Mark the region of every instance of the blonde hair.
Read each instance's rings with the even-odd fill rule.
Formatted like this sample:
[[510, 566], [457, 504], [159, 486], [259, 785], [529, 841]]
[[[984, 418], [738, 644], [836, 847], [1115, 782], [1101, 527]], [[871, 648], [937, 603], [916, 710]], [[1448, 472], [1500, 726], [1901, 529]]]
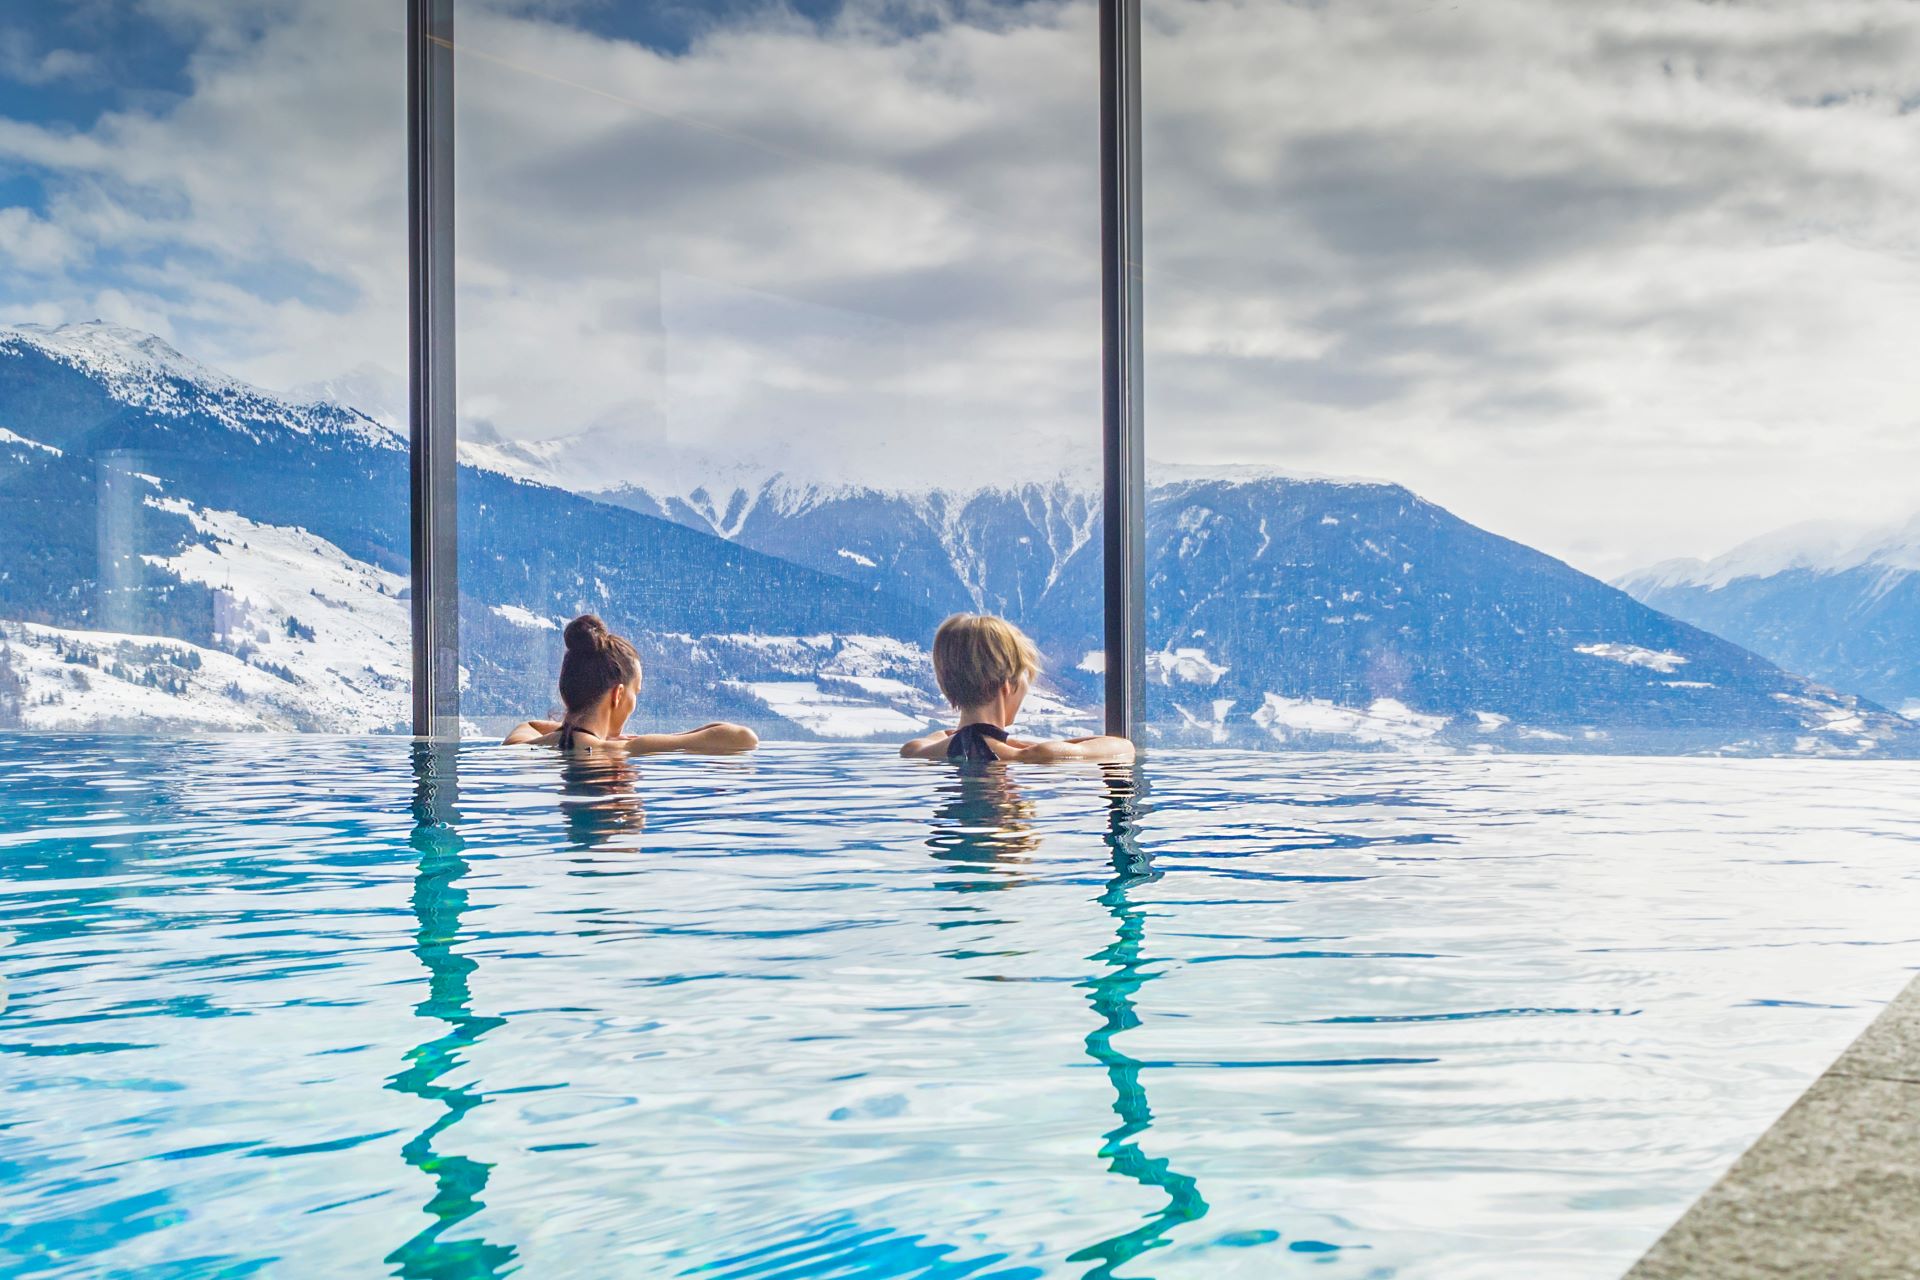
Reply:
[[946, 619], [937, 630], [933, 645], [932, 660], [941, 693], [957, 708], [976, 706], [995, 698], [1004, 684], [1038, 676], [1040, 669], [1039, 652], [1030, 639], [1018, 628], [1000, 617], [982, 614], [956, 614]]

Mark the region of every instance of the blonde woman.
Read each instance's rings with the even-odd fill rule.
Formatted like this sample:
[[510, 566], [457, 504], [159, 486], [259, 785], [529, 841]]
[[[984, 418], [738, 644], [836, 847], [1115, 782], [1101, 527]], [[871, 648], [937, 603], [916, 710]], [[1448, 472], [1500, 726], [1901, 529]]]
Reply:
[[1127, 738], [1108, 736], [1037, 742], [1013, 738], [1008, 732], [1040, 670], [1038, 650], [1027, 636], [1003, 618], [979, 614], [959, 614], [948, 618], [936, 631], [932, 661], [940, 690], [957, 711], [960, 725], [904, 743], [899, 754], [906, 758], [955, 760], [976, 763], [1007, 762], [1048, 763], [1072, 761], [1123, 762], [1133, 759], [1136, 748]]

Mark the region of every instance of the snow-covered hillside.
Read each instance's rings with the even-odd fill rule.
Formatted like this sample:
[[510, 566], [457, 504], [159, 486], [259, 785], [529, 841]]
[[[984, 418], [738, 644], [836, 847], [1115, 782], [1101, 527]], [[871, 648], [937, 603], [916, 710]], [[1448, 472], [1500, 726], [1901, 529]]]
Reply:
[[[1465, 524], [1398, 487], [1360, 479], [1305, 478], [1268, 467], [1161, 467], [1154, 469], [1149, 509], [1149, 693], [1159, 739], [1408, 750], [1712, 750], [1843, 755], [1894, 749], [1912, 736], [1902, 724], [1845, 695], [1822, 690], [1649, 610], [1562, 564]], [[762, 549], [948, 609], [984, 608], [1011, 615], [1034, 631], [1070, 699], [1097, 706], [1101, 610], [1096, 496], [1068, 480], [1007, 490], [892, 492], [852, 485], [803, 484], [776, 476], [756, 490], [698, 488], [679, 496], [632, 489], [610, 496]], [[809, 684], [761, 690], [812, 710], [825, 695]]]
[[[730, 633], [693, 636], [646, 633], [636, 637], [644, 659], [657, 658], [679, 669], [695, 671], [741, 701], [737, 717], [779, 733], [845, 741], [900, 741], [952, 722], [952, 713], [938, 691], [929, 651], [920, 644], [879, 636], [820, 634], [803, 636]], [[1016, 731], [1043, 736], [1067, 736], [1099, 732], [1098, 717], [1065, 701], [1044, 679], [1027, 699]]]
[[22, 456], [28, 456], [34, 451], [53, 456], [60, 456], [63, 451], [55, 447], [36, 441], [0, 426], [0, 450]]
[[[113, 691], [123, 669], [134, 688], [174, 690], [166, 722], [361, 730], [394, 726], [406, 717], [409, 629], [403, 579], [410, 552], [405, 439], [361, 413], [328, 401], [273, 394], [197, 364], [154, 336], [96, 323], [52, 329], [21, 325], [0, 332], [0, 616], [56, 631], [139, 639], [200, 652], [180, 670], [234, 677], [217, 685], [171, 670], [163, 652], [149, 672], [137, 652], [94, 653], [106, 674], [89, 689]], [[846, 635], [923, 640], [937, 620], [922, 608], [675, 521], [612, 509], [566, 490], [467, 466], [460, 468], [463, 712], [488, 724], [542, 710], [552, 692], [562, 622], [590, 608], [624, 633], [811, 635], [832, 626]], [[129, 724], [153, 721], [151, 700], [85, 697], [65, 672], [50, 686], [44, 634], [20, 630], [21, 661], [8, 667], [0, 701], [34, 722]], [[750, 691], [726, 686], [748, 674], [695, 660], [683, 645], [662, 644], [651, 672], [648, 712], [659, 718], [754, 713], [769, 728], [805, 735], [801, 721], [784, 721]], [[754, 679], [800, 683], [822, 674], [807, 668], [769, 669]], [[205, 703], [232, 683], [259, 696]], [[248, 666], [277, 682], [254, 689]]]
[[153, 726], [367, 733], [399, 730], [409, 715], [410, 664], [405, 579], [354, 560], [331, 544], [305, 531], [262, 524], [230, 512], [201, 510], [186, 500], [155, 495], [146, 499], [152, 508], [184, 516], [203, 537], [172, 557], [145, 557], [147, 564], [213, 591], [216, 632], [207, 645], [172, 638], [4, 623], [9, 665], [19, 682], [17, 719], [27, 727], [80, 729]]
[[150, 505], [185, 515], [204, 538], [171, 558], [153, 558], [153, 563], [187, 581], [211, 587], [215, 601], [215, 640], [228, 650], [249, 652], [260, 662], [286, 669], [308, 690], [307, 705], [316, 722], [352, 732], [390, 727], [406, 719], [410, 705], [410, 624], [406, 578], [350, 558], [336, 546], [303, 529], [266, 525], [233, 513], [198, 509], [183, 499], [155, 497]]
[[[400, 437], [346, 407], [272, 395], [195, 364], [149, 335], [101, 325], [0, 329], [0, 619], [10, 619], [0, 681], [0, 716], [45, 725], [166, 723], [363, 731], [397, 726], [407, 715], [407, 457]], [[591, 608], [639, 644], [647, 664], [643, 727], [740, 718], [773, 735], [895, 740], [946, 718], [925, 649], [942, 613], [985, 608], [1026, 624], [1048, 657], [1048, 680], [1029, 705], [1028, 731], [1065, 734], [1098, 728], [1103, 614], [1098, 488], [1084, 475], [974, 489], [881, 490], [625, 450], [608, 431], [593, 440], [532, 445], [475, 437], [460, 475], [463, 712], [490, 728], [549, 707], [565, 619]], [[1296, 477], [1267, 468], [1153, 468], [1148, 512], [1149, 731], [1155, 741], [1393, 748], [1920, 754], [1920, 727], [1796, 674], [1815, 663], [1770, 662], [1385, 483]], [[1751, 552], [1707, 597], [1732, 600], [1750, 582], [1852, 593], [1784, 616], [1819, 616], [1880, 646], [1855, 665], [1881, 671], [1913, 608], [1907, 543], [1886, 535]], [[1800, 566], [1758, 579], [1758, 563]]]
[[[1844, 693], [1835, 693], [1652, 609], [1552, 558], [1475, 527], [1398, 486], [1361, 481], [1305, 480], [1237, 469], [1187, 474], [1150, 490], [1147, 528], [1148, 701], [1155, 735], [1164, 741], [1220, 741], [1302, 748], [1510, 750], [1866, 754], [1920, 749], [1915, 727]], [[1100, 670], [1102, 575], [1098, 556], [1085, 551], [1064, 570], [1031, 625], [1088, 676]]]

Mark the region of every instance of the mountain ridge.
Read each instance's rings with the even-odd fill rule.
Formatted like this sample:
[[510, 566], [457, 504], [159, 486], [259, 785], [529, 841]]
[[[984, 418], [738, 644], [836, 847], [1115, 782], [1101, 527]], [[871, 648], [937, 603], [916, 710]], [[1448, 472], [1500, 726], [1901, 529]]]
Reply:
[[1920, 513], [1899, 524], [1868, 525], [1831, 521], [1814, 521], [1788, 526], [1749, 540], [1712, 559], [1678, 558], [1658, 562], [1616, 577], [1614, 583], [1629, 592], [1680, 587], [1720, 588], [1745, 578], [1766, 578], [1793, 571], [1828, 574], [1869, 566], [1920, 572]]
[[1644, 603], [1726, 637], [1779, 663], [1920, 718], [1920, 515], [1902, 523], [1873, 526], [1826, 523], [1793, 526], [1750, 540], [1716, 559], [1668, 561], [1621, 577], [1617, 584]]
[[[1546, 554], [1478, 528], [1393, 482], [1302, 477], [1275, 467], [1157, 468], [1148, 508], [1149, 740], [1322, 748], [1920, 755], [1920, 729], [1648, 606]], [[16, 326], [0, 343], [0, 517], [11, 545], [33, 548], [0, 575], [0, 618], [7, 619], [0, 696], [18, 684], [5, 646], [23, 646], [29, 701], [1, 714], [48, 720], [52, 698], [70, 711], [177, 688], [204, 700], [238, 687], [243, 701], [209, 705], [224, 725], [249, 706], [322, 709], [322, 722], [359, 731], [395, 720], [406, 642], [400, 614], [409, 535], [405, 442], [363, 414], [329, 403], [295, 403], [206, 370], [136, 332], [91, 325], [54, 344]], [[1103, 608], [1098, 490], [1075, 478], [915, 491], [764, 475], [751, 493], [735, 484], [751, 467], [671, 495], [637, 488], [588, 496], [494, 467], [466, 464], [460, 471], [462, 702], [475, 719], [515, 718], [549, 707], [563, 619], [592, 609], [643, 647], [649, 715], [737, 718], [792, 736], [859, 738], [916, 732], [943, 714], [925, 649], [938, 618], [956, 609], [991, 609], [1026, 625], [1047, 654], [1050, 676], [1030, 706], [1034, 725], [1060, 732], [1097, 723]]]
[[249, 423], [269, 422], [305, 434], [334, 432], [353, 435], [378, 447], [405, 448], [405, 438], [357, 409], [328, 401], [298, 401], [232, 377], [187, 357], [156, 335], [99, 320], [52, 326], [25, 324], [0, 325], [0, 353], [15, 353], [24, 349], [93, 380], [110, 401], [162, 417], [179, 417], [195, 411], [207, 413], [232, 429], [246, 431]]
[[[0, 617], [24, 627], [9, 644], [70, 656], [51, 663], [23, 654], [39, 685], [12, 717], [60, 724], [102, 700], [81, 685], [205, 689], [178, 669], [179, 644], [222, 653], [303, 691], [313, 716], [289, 722], [294, 698], [252, 697], [262, 725], [356, 731], [394, 724], [392, 688], [355, 673], [367, 663], [386, 668], [407, 638], [403, 607], [386, 619], [382, 633], [326, 647], [325, 582], [405, 574], [410, 548], [406, 443], [350, 408], [294, 402], [195, 365], [156, 338], [91, 324], [54, 332], [15, 326], [0, 337], [0, 422], [11, 424], [0, 448], [0, 531], [9, 547], [29, 549], [0, 571]], [[770, 704], [724, 686], [725, 673], [700, 657], [704, 633], [817, 634], [828, 616], [847, 634], [928, 635], [937, 619], [909, 603], [671, 522], [489, 472], [461, 468], [460, 501], [464, 704], [474, 719], [516, 718], [550, 708], [560, 637], [494, 612], [502, 605], [540, 616], [595, 610], [646, 645], [652, 714], [732, 712], [778, 718]], [[275, 579], [245, 572], [272, 563], [266, 546], [278, 544], [317, 575], [299, 584], [312, 606], [285, 597]], [[81, 631], [146, 636], [152, 643], [104, 652], [68, 635]], [[234, 706], [201, 700], [209, 724], [233, 723]], [[389, 609], [368, 595], [360, 612]]]

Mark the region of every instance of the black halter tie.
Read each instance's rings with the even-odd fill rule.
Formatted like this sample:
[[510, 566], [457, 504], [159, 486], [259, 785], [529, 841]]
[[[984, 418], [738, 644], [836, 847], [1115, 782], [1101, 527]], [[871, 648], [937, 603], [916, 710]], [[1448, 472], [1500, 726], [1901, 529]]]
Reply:
[[972, 763], [991, 763], [998, 759], [987, 740], [1005, 742], [1009, 736], [1007, 729], [989, 723], [979, 722], [962, 726], [950, 737], [945, 758]]

